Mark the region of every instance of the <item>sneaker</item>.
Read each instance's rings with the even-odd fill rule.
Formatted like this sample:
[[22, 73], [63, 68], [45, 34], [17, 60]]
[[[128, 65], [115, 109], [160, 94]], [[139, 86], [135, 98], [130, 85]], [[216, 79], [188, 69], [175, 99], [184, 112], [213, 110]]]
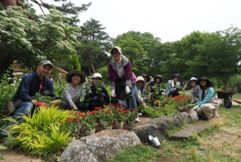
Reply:
[[135, 122], [140, 122], [139, 116], [137, 116], [137, 119], [136, 117]]

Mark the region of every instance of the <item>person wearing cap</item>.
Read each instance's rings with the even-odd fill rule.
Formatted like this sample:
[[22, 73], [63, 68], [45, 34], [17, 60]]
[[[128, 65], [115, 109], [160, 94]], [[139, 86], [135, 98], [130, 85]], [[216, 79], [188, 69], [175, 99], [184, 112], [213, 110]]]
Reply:
[[197, 85], [200, 85], [199, 102], [198, 102], [193, 105], [197, 105], [192, 109], [196, 109], [196, 111], [199, 117], [206, 120], [209, 119], [216, 117], [219, 117], [217, 110], [218, 110], [220, 105], [216, 95], [216, 93], [213, 87], [212, 88], [212, 84], [207, 77], [203, 76], [197, 81]]
[[77, 70], [73, 70], [69, 72], [68, 73], [66, 77], [67, 83], [67, 85], [64, 90], [63, 97], [63, 101], [60, 107], [64, 108], [65, 109], [70, 109], [77, 110], [77, 111], [82, 109], [82, 104], [80, 103], [80, 99], [81, 97], [83, 101], [84, 100], [85, 90], [84, 82], [85, 82], [86, 75], [84, 72]]
[[[91, 86], [90, 100], [89, 109], [87, 110], [91, 111], [94, 110], [95, 107], [103, 106], [104, 105], [108, 105], [110, 103], [110, 99], [107, 91], [106, 88], [101, 85], [102, 79], [102, 75], [99, 73], [95, 73], [93, 76], [93, 82]], [[97, 89], [101, 88], [100, 89], [100, 90]]]
[[[111, 49], [111, 52], [112, 58], [108, 65], [108, 78], [110, 82], [111, 92], [111, 97], [112, 97], [111, 101], [117, 101], [126, 98], [128, 108], [131, 108], [131, 111], [136, 108], [137, 108], [136, 100], [134, 94], [136, 86], [136, 77], [134, 73], [132, 71], [132, 66], [130, 60], [122, 54], [121, 48], [116, 46]], [[115, 100], [112, 99], [114, 98]]]
[[[48, 60], [43, 60], [37, 65], [37, 69], [35, 72], [28, 74], [23, 77], [19, 86], [15, 94], [12, 99], [12, 101], [16, 110], [16, 111], [12, 117], [14, 119], [19, 123], [21, 123], [23, 119], [23, 116], [27, 116], [28, 114], [34, 110], [34, 107], [44, 106], [48, 106], [48, 104], [43, 102], [36, 101], [33, 97], [38, 92], [44, 95], [46, 95], [51, 96], [54, 100], [56, 97], [54, 91], [53, 82], [47, 77], [51, 72], [53, 67], [52, 63]], [[13, 122], [9, 122], [6, 127], [7, 127], [14, 124]], [[0, 134], [7, 135], [2, 130]]]
[[174, 73], [171, 80], [168, 80], [168, 81], [167, 94], [166, 92], [167, 96], [173, 96], [171, 97], [178, 96], [179, 94], [180, 83], [179, 81], [180, 79], [179, 74], [175, 73], [175, 75]]
[[141, 96], [141, 89], [145, 83], [145, 81], [143, 77], [142, 76], [138, 76], [137, 78], [136, 85], [135, 98], [136, 96], [137, 105], [141, 104], [143, 107], [146, 107], [146, 103], [145, 105], [143, 98]]
[[[153, 81], [151, 81], [148, 85], [152, 86], [151, 87], [151, 92], [155, 92], [154, 85], [157, 85], [158, 88], [160, 88], [160, 84], [162, 83], [163, 79], [162, 74], [161, 76], [160, 74], [156, 76]], [[160, 96], [162, 92], [159, 90], [159, 94]]]
[[192, 99], [191, 104], [194, 104], [196, 102], [195, 98], [198, 98], [199, 99], [200, 86], [196, 84], [197, 82], [197, 78], [193, 77], [191, 77], [188, 83], [192, 86], [191, 91]]

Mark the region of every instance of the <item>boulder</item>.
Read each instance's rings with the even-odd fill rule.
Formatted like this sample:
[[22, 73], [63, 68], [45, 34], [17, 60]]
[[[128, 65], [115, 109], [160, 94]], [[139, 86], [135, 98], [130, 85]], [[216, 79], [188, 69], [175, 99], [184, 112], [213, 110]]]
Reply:
[[198, 121], [199, 119], [197, 112], [195, 110], [191, 110], [189, 114], [188, 115], [189, 119], [194, 121]]
[[93, 135], [80, 138], [80, 139], [72, 141], [67, 147], [64, 151], [61, 156], [61, 162], [87, 162], [91, 161], [95, 162], [100, 161], [104, 161], [110, 156], [126, 148], [135, 146], [141, 144], [141, 141], [133, 131], [124, 130], [120, 129], [116, 129], [114, 130], [103, 130]]
[[190, 119], [188, 113], [184, 112], [181, 113], [175, 117], [177, 118], [181, 121], [183, 125], [185, 125], [189, 123], [190, 121]]

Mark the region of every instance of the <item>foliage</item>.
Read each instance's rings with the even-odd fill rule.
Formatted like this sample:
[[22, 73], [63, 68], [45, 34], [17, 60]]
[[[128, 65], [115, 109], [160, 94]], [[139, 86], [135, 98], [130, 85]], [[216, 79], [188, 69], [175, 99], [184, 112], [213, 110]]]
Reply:
[[88, 131], [90, 131], [94, 129], [96, 125], [97, 116], [96, 112], [97, 113], [96, 111], [90, 111], [92, 112], [83, 113], [80, 115], [84, 118], [81, 120], [82, 125], [83, 123], [83, 128]]
[[61, 125], [66, 119], [66, 118], [70, 116], [69, 111], [63, 111], [54, 106], [50, 106], [49, 108], [42, 107], [34, 111], [32, 115], [23, 116], [23, 122], [15, 125], [11, 126], [9, 131], [13, 134], [15, 134], [14, 138], [13, 143], [21, 148], [25, 151], [35, 155], [42, 156], [47, 154], [54, 153], [61, 151], [66, 146], [67, 146], [71, 139], [70, 136], [71, 132], [65, 127]]
[[48, 103], [54, 99], [50, 96], [47, 96], [38, 92], [33, 96], [34, 100], [41, 102], [45, 102]]
[[[77, 49], [79, 58], [82, 68], [82, 70], [86, 72], [89, 71], [90, 67], [90, 63], [85, 60], [89, 60], [92, 62], [96, 69], [102, 68], [103, 67], [107, 65], [109, 61], [107, 53], [112, 46], [112, 42], [110, 37], [104, 30], [106, 29], [99, 23], [101, 22], [94, 19], [85, 22], [80, 28], [81, 30], [78, 37], [81, 44]], [[88, 57], [87, 55], [89, 55], [89, 59]]]
[[73, 137], [77, 136], [77, 132], [80, 126], [81, 126], [80, 121], [79, 119], [75, 119], [71, 117], [67, 117], [66, 121], [62, 123], [63, 125], [63, 127], [68, 128], [68, 131], [71, 132], [70, 136]]
[[68, 69], [69, 71], [77, 69], [77, 70], [81, 71], [81, 66], [79, 62], [77, 54], [75, 54], [72, 56], [71, 63], [70, 65], [69, 63], [69, 68]]
[[[21, 65], [32, 68], [34, 64], [35, 65], [41, 60], [46, 58], [54, 62], [61, 60], [67, 56], [72, 55], [76, 52], [75, 48], [80, 45], [77, 39], [79, 28], [71, 26], [63, 21], [64, 20], [70, 19], [62, 14], [62, 13], [54, 9], [50, 9], [49, 14], [40, 16], [40, 21], [36, 22], [29, 19], [26, 14], [28, 12], [20, 7], [9, 7], [4, 11], [0, 11], [0, 17], [1, 21], [0, 28], [0, 36], [1, 42], [5, 42], [1, 46], [0, 51], [2, 55], [4, 61], [7, 57], [10, 62], [17, 59], [19, 64], [24, 63]], [[17, 42], [18, 46], [15, 46]], [[24, 55], [21, 54], [24, 53]]]
[[133, 109], [133, 111], [130, 111], [130, 109], [128, 109], [127, 119], [130, 121], [135, 121], [136, 117], [137, 119], [138, 114], [138, 110], [137, 109]]
[[[11, 100], [14, 95], [16, 91], [18, 86], [21, 79], [15, 78], [17, 77], [12, 78], [11, 75], [12, 66], [11, 65], [7, 71], [6, 69], [6, 71], [3, 75], [0, 81], [0, 95], [1, 93], [0, 98], [0, 113], [4, 113], [4, 110], [7, 106], [7, 102]], [[16, 83], [13, 83], [11, 84], [9, 83], [14, 82], [14, 79]]]
[[115, 108], [113, 112], [114, 113], [114, 117], [118, 123], [123, 122], [126, 117], [127, 117], [127, 113], [129, 112], [129, 109], [126, 110], [126, 108], [122, 107], [121, 104], [117, 103], [115, 106]]
[[64, 89], [67, 85], [65, 82], [65, 80], [63, 77], [62, 79], [55, 81], [54, 82], [53, 86], [54, 84], [54, 90], [56, 97], [61, 97], [62, 98], [63, 97]]
[[107, 65], [105, 66], [103, 66], [103, 67], [96, 70], [96, 71], [102, 75], [102, 83], [107, 84], [109, 84], [108, 75], [108, 69]]
[[102, 119], [103, 122], [105, 122], [106, 126], [111, 126], [114, 120], [114, 116], [115, 117], [113, 112], [114, 108], [114, 107], [113, 105], [109, 105], [107, 106], [103, 106], [106, 108], [101, 109], [103, 108], [99, 108], [97, 109], [98, 111], [98, 115], [100, 119]]
[[91, 92], [91, 85], [93, 78], [92, 80], [92, 76], [88, 76], [87, 78], [86, 76], [86, 82], [84, 83], [85, 87], [85, 92], [86, 96], [89, 96]]

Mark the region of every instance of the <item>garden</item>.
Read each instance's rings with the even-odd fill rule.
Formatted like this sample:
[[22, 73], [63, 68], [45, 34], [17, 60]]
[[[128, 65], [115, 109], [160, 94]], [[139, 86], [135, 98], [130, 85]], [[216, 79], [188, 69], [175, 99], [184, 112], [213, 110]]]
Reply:
[[[182, 95], [174, 97], [170, 97], [160, 96], [154, 93], [152, 98], [147, 101], [147, 107], [140, 106], [132, 112], [118, 103], [106, 105], [103, 107], [96, 107], [94, 111], [80, 112], [60, 109], [58, 106], [53, 104], [48, 107], [42, 107], [36, 108], [32, 114], [24, 117], [24, 121], [22, 123], [18, 123], [10, 117], [13, 112], [7, 112], [7, 104], [14, 94], [21, 80], [22, 76], [14, 74], [11, 78], [11, 67], [2, 77], [0, 86], [1, 96], [0, 100], [1, 106], [1, 112], [0, 129], [6, 129], [9, 135], [14, 133], [14, 137], [9, 136], [10, 141], [7, 145], [7, 149], [20, 150], [30, 155], [46, 158], [56, 155], [60, 156], [65, 147], [73, 140], [76, 139], [93, 134], [105, 129], [123, 129], [130, 130], [135, 123], [135, 120], [139, 112], [145, 117], [156, 118], [165, 115], [170, 116], [174, 116], [180, 113], [187, 104], [190, 103], [190, 96], [186, 96]], [[64, 80], [54, 81], [55, 94], [60, 98], [63, 94], [63, 89], [66, 84]], [[50, 103], [51, 99], [47, 96], [43, 96], [38, 93], [33, 97], [39, 101]], [[5, 127], [9, 120], [17, 124], [7, 129]], [[92, 77], [88, 77], [86, 84], [88, 94], [88, 86]], [[156, 86], [155, 91], [160, 90]], [[148, 88], [145, 93], [149, 93]]]

